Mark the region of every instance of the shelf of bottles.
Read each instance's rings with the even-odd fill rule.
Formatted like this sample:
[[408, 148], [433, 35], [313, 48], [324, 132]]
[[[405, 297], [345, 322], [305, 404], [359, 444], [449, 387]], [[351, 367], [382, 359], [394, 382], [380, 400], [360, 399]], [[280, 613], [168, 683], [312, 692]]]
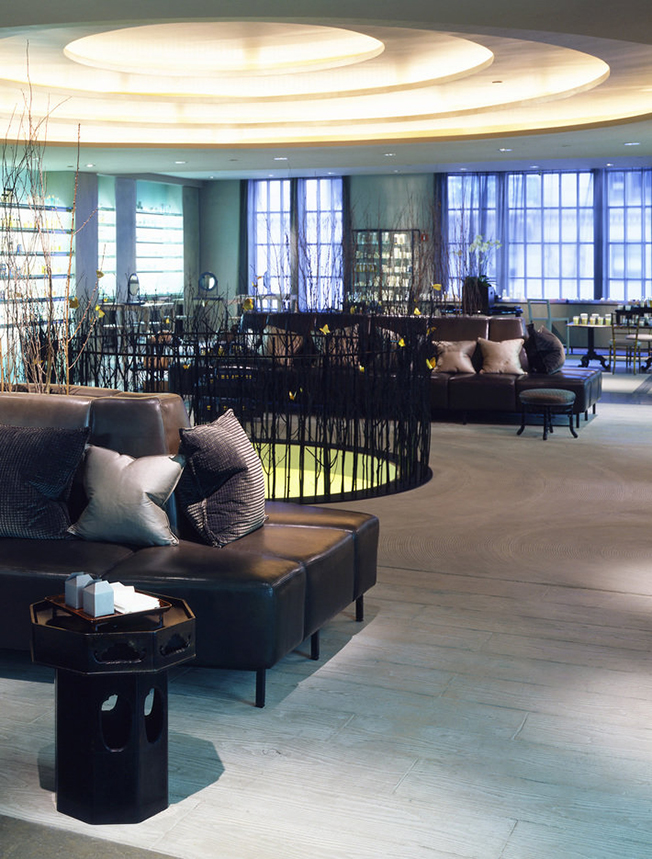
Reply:
[[352, 282], [352, 300], [370, 303], [378, 303], [382, 306], [392, 306], [407, 302], [412, 290], [415, 264], [416, 230], [354, 230], [354, 268]]
[[178, 294], [183, 293], [184, 265], [184, 242], [183, 215], [179, 213], [146, 211], [137, 211], [136, 216], [136, 269], [139, 279], [141, 296], [150, 296]]
[[116, 213], [114, 208], [99, 208], [98, 213], [98, 269], [103, 273], [97, 284], [98, 294], [106, 296], [115, 296], [116, 292]]
[[71, 208], [55, 206], [36, 206], [0, 201], [0, 299], [6, 299], [11, 292], [31, 298], [49, 297], [50, 275], [53, 295], [58, 298], [64, 295], [69, 274], [74, 275], [73, 215]]

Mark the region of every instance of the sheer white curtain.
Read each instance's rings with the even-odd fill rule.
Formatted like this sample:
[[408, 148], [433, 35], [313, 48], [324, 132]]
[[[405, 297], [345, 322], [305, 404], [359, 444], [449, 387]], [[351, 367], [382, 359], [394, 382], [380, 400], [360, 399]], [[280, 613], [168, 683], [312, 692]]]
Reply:
[[257, 298], [262, 308], [271, 309], [270, 301], [281, 305], [290, 297], [292, 290], [292, 263], [294, 252], [291, 206], [291, 180], [253, 180], [248, 183], [248, 244], [249, 294]]
[[[502, 265], [502, 256], [498, 251], [498, 242], [502, 246], [499, 224], [500, 203], [502, 195], [502, 177], [498, 174], [484, 173], [449, 174], [447, 189], [447, 231], [450, 255], [449, 260], [449, 274], [455, 289], [460, 289], [465, 277], [483, 275], [493, 282], [500, 280]], [[489, 243], [490, 247], [483, 252], [478, 252], [478, 244]]]
[[298, 305], [301, 310], [341, 309], [343, 301], [343, 182], [341, 178], [321, 178], [317, 179], [299, 179], [297, 188], [298, 266]]
[[341, 308], [343, 300], [343, 181], [340, 177], [315, 179], [253, 180], [248, 183], [248, 253], [250, 276], [249, 292], [260, 300], [277, 298], [283, 307], [289, 306], [291, 298], [296, 298], [300, 310], [316, 310]]

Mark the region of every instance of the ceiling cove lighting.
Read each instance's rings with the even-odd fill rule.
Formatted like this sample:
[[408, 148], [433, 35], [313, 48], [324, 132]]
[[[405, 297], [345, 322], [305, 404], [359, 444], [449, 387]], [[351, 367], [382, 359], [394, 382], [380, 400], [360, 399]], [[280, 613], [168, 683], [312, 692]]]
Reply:
[[[347, 27], [275, 21], [152, 21], [148, 24], [115, 28], [108, 24], [71, 24], [65, 27], [0, 27], [0, 122], [10, 123], [15, 112], [17, 89], [29, 86], [33, 118], [48, 118], [48, 141], [76, 144], [81, 115], [83, 144], [191, 146], [257, 146], [316, 145], [363, 142], [391, 146], [398, 142], [434, 140], [574, 128], [652, 115], [652, 46], [636, 44], [636, 62], [629, 58], [634, 46], [612, 40], [584, 37], [581, 50], [568, 47], [552, 34], [533, 41], [511, 35], [462, 33], [360, 22]], [[29, 77], [25, 61], [25, 47], [29, 41]]]

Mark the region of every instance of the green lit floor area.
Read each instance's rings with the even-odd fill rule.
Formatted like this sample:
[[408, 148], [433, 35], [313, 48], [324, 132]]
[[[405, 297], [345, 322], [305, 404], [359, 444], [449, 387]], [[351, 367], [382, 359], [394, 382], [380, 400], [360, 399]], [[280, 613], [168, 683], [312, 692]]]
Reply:
[[303, 446], [293, 443], [264, 445], [258, 448], [267, 482], [267, 497], [271, 499], [318, 499], [338, 497], [353, 497], [359, 494], [367, 495], [376, 489], [380, 495], [397, 479], [397, 465], [387, 458], [358, 452], [325, 448], [314, 445]]

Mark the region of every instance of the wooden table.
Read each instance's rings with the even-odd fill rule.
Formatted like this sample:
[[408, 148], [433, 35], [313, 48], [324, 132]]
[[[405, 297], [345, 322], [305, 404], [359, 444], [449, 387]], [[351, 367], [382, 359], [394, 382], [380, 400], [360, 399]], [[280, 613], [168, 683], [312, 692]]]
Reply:
[[595, 349], [595, 330], [610, 330], [610, 326], [603, 324], [581, 323], [575, 323], [569, 322], [567, 327], [578, 329], [586, 329], [588, 338], [587, 352], [582, 357], [580, 362], [582, 367], [588, 367], [591, 360], [595, 360], [599, 361], [605, 371], [609, 370], [610, 366], [607, 360], [604, 356], [597, 353]]

